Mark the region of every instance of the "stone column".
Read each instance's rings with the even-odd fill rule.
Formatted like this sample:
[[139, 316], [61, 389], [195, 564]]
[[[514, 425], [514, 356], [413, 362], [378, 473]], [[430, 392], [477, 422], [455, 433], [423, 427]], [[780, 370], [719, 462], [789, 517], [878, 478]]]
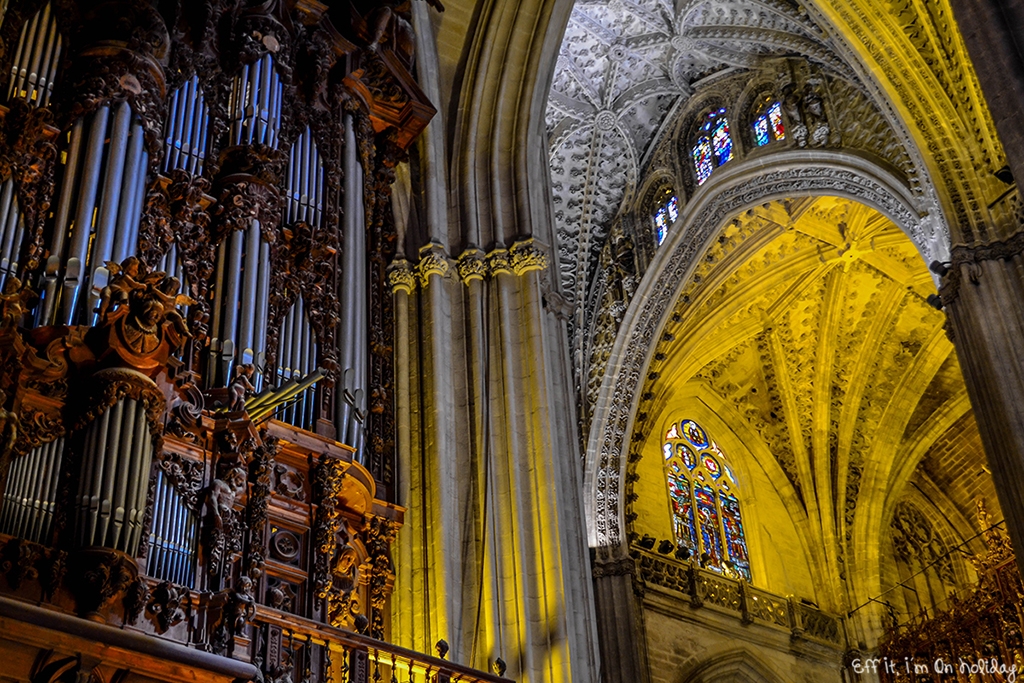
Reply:
[[944, 275], [940, 295], [948, 318], [947, 329], [956, 349], [1012, 543], [1017, 550], [1018, 566], [1024, 569], [1024, 233], [1019, 233], [1009, 239], [981, 246], [953, 248], [952, 262]]
[[594, 595], [597, 618], [600, 649], [602, 656], [601, 683], [645, 683], [649, 681], [650, 673], [646, 660], [645, 633], [643, 627], [642, 599], [636, 590], [635, 563], [621, 548], [596, 548], [592, 559], [593, 569]]

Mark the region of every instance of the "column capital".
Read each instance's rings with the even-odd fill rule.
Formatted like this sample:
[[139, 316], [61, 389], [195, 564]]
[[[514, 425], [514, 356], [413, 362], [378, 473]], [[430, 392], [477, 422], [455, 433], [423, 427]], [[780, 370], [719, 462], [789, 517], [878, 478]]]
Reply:
[[513, 272], [509, 251], [503, 248], [496, 248], [487, 254], [486, 258], [489, 271], [492, 276], [497, 275], [502, 273], [509, 274]]
[[458, 258], [457, 263], [457, 268], [459, 276], [463, 283], [468, 286], [474, 280], [483, 280], [487, 274], [488, 270], [485, 254], [480, 250], [474, 247], [466, 249]]
[[548, 263], [548, 256], [536, 243], [532, 237], [515, 242], [510, 250], [513, 270], [518, 276], [534, 270], [544, 270]]
[[421, 287], [427, 287], [431, 275], [446, 276], [450, 268], [449, 261], [442, 246], [437, 243], [431, 242], [420, 249], [419, 253], [420, 259], [417, 269], [417, 274]]
[[403, 290], [407, 294], [411, 295], [415, 291], [416, 285], [416, 275], [411, 264], [405, 259], [396, 259], [391, 265], [388, 272], [388, 278], [393, 294]]
[[942, 276], [943, 280], [940, 290], [940, 295], [943, 305], [948, 305], [959, 298], [961, 286], [965, 279], [972, 284], [978, 284], [981, 274], [978, 264], [985, 261], [1009, 259], [1024, 254], [1024, 232], [1020, 232], [1004, 240], [975, 245], [962, 245], [953, 247], [949, 263], [932, 263], [932, 270]]

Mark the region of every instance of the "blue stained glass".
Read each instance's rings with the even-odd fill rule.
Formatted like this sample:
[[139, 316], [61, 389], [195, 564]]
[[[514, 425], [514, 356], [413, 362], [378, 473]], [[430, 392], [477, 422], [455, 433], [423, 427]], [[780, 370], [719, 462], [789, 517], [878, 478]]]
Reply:
[[678, 199], [674, 194], [664, 206], [667, 210], [670, 223], [674, 223], [678, 218]]
[[736, 485], [735, 475], [727, 463], [725, 454], [702, 427], [693, 420], [685, 419], [670, 426], [663, 444], [667, 480], [670, 497], [673, 527], [678, 544], [688, 546], [704, 566], [729, 576], [751, 580], [750, 564], [739, 501], [731, 487]]
[[749, 581], [751, 577], [748, 552], [741, 518], [739, 502], [733, 495], [722, 493], [721, 498], [722, 525], [724, 530], [726, 551], [735, 569], [745, 578]]
[[779, 102], [774, 102], [769, 108], [767, 113], [772, 129], [775, 140], [783, 140], [785, 137], [785, 130], [782, 118], [781, 105]]
[[693, 148], [692, 153], [698, 184], [703, 184], [710, 176], [714, 168], [713, 161], [713, 154], [710, 140], [706, 137], [701, 137]]
[[673, 511], [673, 527], [678, 544], [687, 546], [692, 549], [696, 548], [696, 531], [694, 521], [694, 513], [692, 504], [690, 483], [684, 476], [668, 475], [670, 497]]
[[757, 145], [762, 146], [767, 145], [770, 141], [769, 125], [766, 115], [763, 115], [754, 122], [754, 131]]
[[694, 493], [702, 549], [702, 553], [707, 555], [705, 559], [705, 565], [709, 568], [721, 569], [723, 560], [722, 543], [719, 527], [717, 507], [715, 503], [717, 493], [710, 485], [695, 486]]
[[717, 164], [719, 167], [732, 159], [732, 143], [728, 121], [724, 117], [719, 119], [713, 137], [714, 150]]
[[668, 213], [665, 207], [660, 207], [655, 215], [656, 234], [657, 242], [660, 245], [664, 240], [667, 233], [668, 217]]

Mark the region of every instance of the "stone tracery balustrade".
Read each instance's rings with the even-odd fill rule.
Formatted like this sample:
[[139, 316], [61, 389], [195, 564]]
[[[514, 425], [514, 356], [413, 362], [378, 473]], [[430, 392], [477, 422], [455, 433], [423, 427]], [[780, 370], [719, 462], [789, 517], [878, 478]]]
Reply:
[[842, 618], [806, 604], [791, 596], [785, 597], [754, 587], [745, 581], [730, 578], [711, 570], [702, 568], [690, 561], [680, 561], [641, 550], [634, 547], [631, 552], [636, 561], [639, 577], [643, 582], [666, 588], [687, 597], [694, 608], [707, 607], [723, 613], [739, 616], [742, 622], [790, 632], [794, 638], [801, 638], [834, 648], [846, 647], [845, 627]]

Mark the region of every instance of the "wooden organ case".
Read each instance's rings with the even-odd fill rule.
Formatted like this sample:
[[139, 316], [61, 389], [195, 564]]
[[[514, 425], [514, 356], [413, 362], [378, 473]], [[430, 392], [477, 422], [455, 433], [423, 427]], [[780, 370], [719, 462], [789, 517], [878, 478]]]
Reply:
[[398, 675], [413, 681], [492, 680], [442, 659], [388, 645], [387, 603], [394, 577], [390, 546], [403, 519], [395, 495], [391, 298], [384, 278], [395, 241], [390, 199], [395, 165], [435, 112], [414, 81], [414, 42], [408, 3], [298, 0], [10, 0], [0, 20], [0, 71], [10, 77], [0, 129], [0, 605], [0, 645], [7, 679], [34, 681], [219, 680], [360, 682]]

